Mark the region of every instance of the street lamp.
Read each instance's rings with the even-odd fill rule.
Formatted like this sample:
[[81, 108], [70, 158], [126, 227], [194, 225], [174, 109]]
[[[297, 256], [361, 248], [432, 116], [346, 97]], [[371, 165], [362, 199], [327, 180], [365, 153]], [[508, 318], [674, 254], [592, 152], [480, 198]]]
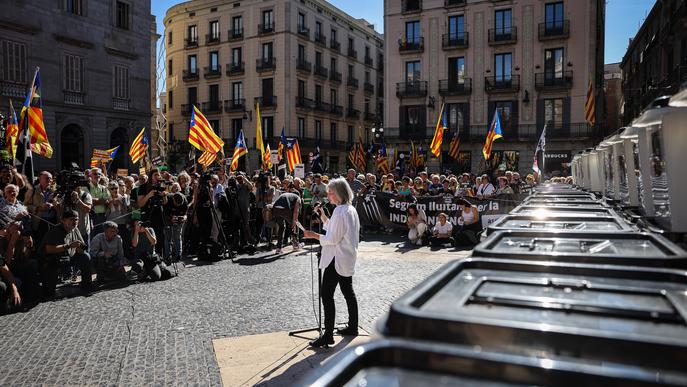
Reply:
[[[371, 128], [371, 131], [374, 137], [378, 139], [378, 138], [383, 137], [384, 131], [384, 129], [381, 124], [378, 124]], [[375, 126], [379, 126], [378, 128]]]

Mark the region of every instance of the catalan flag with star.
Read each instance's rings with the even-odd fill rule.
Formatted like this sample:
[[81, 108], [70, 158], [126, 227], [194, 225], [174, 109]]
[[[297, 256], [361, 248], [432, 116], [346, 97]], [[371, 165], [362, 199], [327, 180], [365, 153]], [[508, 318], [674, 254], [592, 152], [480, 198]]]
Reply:
[[444, 108], [444, 103], [443, 103], [440, 111], [439, 118], [436, 125], [435, 132], [433, 139], [430, 145], [430, 151], [435, 157], [439, 157], [441, 153], [441, 147], [443, 142], [444, 132], [448, 129], [448, 125], [446, 115]]
[[290, 172], [293, 172], [296, 164], [302, 164], [301, 152], [299, 147], [298, 140], [294, 138], [288, 138], [286, 145], [286, 154], [287, 164]]
[[495, 140], [503, 137], [498, 112], [498, 110], [496, 110], [488, 133], [483, 148], [483, 155], [485, 160], [489, 160], [491, 156], [493, 144]]
[[30, 88], [20, 114], [20, 122], [19, 127], [22, 128], [26, 125], [28, 126], [32, 151], [37, 153], [46, 158], [51, 158], [53, 151], [49, 143], [42, 112], [41, 84], [40, 81], [40, 69], [36, 68], [32, 84]]
[[381, 145], [380, 146], [379, 153], [376, 160], [376, 164], [379, 171], [384, 174], [388, 174], [389, 172], [388, 158], [386, 146], [384, 141], [382, 137]]
[[189, 136], [188, 140], [190, 144], [199, 150], [204, 151], [209, 151], [215, 153], [219, 152], [224, 147], [224, 143], [220, 137], [216, 135], [209, 122], [199, 109], [194, 104], [193, 108], [189, 131]]
[[138, 135], [135, 137], [130, 149], [129, 153], [133, 163], [137, 163], [145, 156], [148, 146], [148, 140], [147, 136], [145, 132], [145, 128], [142, 128]]
[[234, 149], [233, 155], [231, 160], [230, 169], [231, 172], [235, 172], [238, 167], [240, 157], [247, 155], [248, 151], [245, 140], [243, 130], [241, 130], [237, 139]]
[[9, 152], [13, 160], [16, 156], [17, 142], [19, 135], [19, 127], [16, 113], [10, 98], [9, 103], [9, 116], [6, 131], [6, 144]]

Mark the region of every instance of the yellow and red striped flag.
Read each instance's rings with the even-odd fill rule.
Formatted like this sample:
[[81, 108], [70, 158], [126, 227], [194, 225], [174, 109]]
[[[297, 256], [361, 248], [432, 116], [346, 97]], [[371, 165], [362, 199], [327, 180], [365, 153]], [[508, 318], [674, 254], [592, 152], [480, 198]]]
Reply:
[[9, 116], [6, 131], [6, 143], [7, 149], [12, 157], [13, 160], [16, 156], [17, 142], [19, 135], [19, 127], [16, 113], [13, 107], [11, 99], [9, 101]]
[[455, 160], [457, 161], [459, 158], [459, 153], [460, 139], [458, 135], [456, 133], [452, 139], [450, 143], [449, 152], [449, 156]]
[[592, 80], [590, 78], [587, 94], [587, 98], [585, 106], [585, 116], [586, 120], [591, 126], [595, 126], [595, 100], [593, 84]]
[[270, 146], [268, 143], [264, 152], [262, 156], [262, 165], [264, 170], [268, 171], [272, 168], [271, 157], [271, 151]]
[[45, 142], [41, 143], [32, 143], [31, 145], [31, 149], [33, 153], [35, 153], [39, 154], [44, 157], [49, 158], [51, 158], [53, 154], [53, 149], [49, 143]]
[[444, 109], [444, 102], [442, 105], [439, 116], [436, 126], [434, 136], [432, 141], [430, 145], [430, 151], [435, 157], [439, 157], [441, 153], [441, 148], [443, 141], [444, 133], [448, 128], [445, 110]]
[[483, 147], [483, 155], [485, 160], [489, 160], [492, 151], [493, 143], [497, 138], [502, 138], [502, 133], [499, 116], [498, 114], [498, 110], [495, 110], [493, 119]]
[[233, 155], [231, 160], [230, 171], [233, 172], [238, 168], [239, 160], [240, 158], [248, 153], [248, 150], [245, 142], [243, 130], [241, 130], [237, 139], [234, 149]]
[[215, 134], [213, 129], [206, 118], [194, 104], [190, 125], [188, 142], [199, 150], [204, 151], [218, 152], [223, 148], [224, 143], [220, 137]]
[[290, 171], [293, 172], [296, 164], [302, 164], [301, 155], [298, 140], [294, 138], [289, 138], [291, 139], [287, 139], [286, 146], [286, 152], [287, 164]]
[[388, 158], [386, 146], [383, 139], [382, 140], [379, 152], [376, 161], [377, 168], [380, 172], [384, 174], [388, 174], [389, 172]]
[[99, 160], [94, 158], [92, 158], [90, 163], [90, 167], [93, 168], [97, 168], [98, 166]]
[[206, 167], [210, 165], [216, 160], [217, 154], [209, 151], [205, 151], [198, 159], [198, 163]]
[[130, 148], [129, 153], [133, 163], [137, 163], [145, 154], [147, 150], [148, 144], [148, 140], [145, 132], [145, 128], [142, 128], [138, 135], [135, 138]]
[[[25, 101], [20, 114], [20, 123], [19, 127], [23, 128], [27, 120], [30, 137], [30, 144], [41, 144], [45, 143], [49, 145], [49, 143], [43, 119], [40, 77], [40, 69], [36, 68], [32, 84]], [[40, 147], [39, 150], [46, 152], [53, 149], [50, 147]], [[52, 156], [52, 152], [48, 153], [44, 153], [36, 152], [48, 158]]]

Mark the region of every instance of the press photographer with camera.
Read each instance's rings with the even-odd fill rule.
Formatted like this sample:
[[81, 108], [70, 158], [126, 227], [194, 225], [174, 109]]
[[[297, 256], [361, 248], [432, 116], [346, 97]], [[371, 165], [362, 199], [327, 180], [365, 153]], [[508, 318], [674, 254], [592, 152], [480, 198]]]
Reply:
[[168, 199], [165, 208], [166, 223], [164, 236], [165, 238], [166, 250], [173, 262], [181, 259], [183, 255], [183, 230], [187, 220], [188, 204], [185, 196], [181, 192], [177, 192], [168, 195]]
[[[159, 169], [153, 168], [148, 173], [147, 178], [147, 182], [143, 185], [139, 187], [137, 203], [139, 208], [142, 212], [142, 220], [147, 221], [154, 230], [156, 235], [164, 235], [164, 223], [163, 206], [167, 203], [166, 186], [161, 179]], [[161, 256], [164, 256], [164, 243], [155, 245], [156, 252]]]
[[77, 227], [79, 220], [79, 216], [77, 212], [73, 210], [67, 210], [62, 212], [61, 223], [48, 232], [45, 236], [42, 246], [39, 250], [43, 253], [42, 262], [40, 263], [41, 271], [41, 281], [43, 285], [44, 296], [48, 297], [54, 295], [57, 282], [57, 271], [59, 266], [59, 262], [62, 257], [68, 257], [71, 264], [75, 265], [81, 270], [81, 287], [83, 292], [87, 294], [92, 290], [91, 256], [85, 252], [85, 245], [84, 240]]
[[278, 227], [277, 236], [277, 248], [276, 253], [281, 254], [282, 250], [282, 246], [286, 236], [290, 236], [295, 252], [301, 248], [297, 238], [298, 232], [297, 224], [299, 217], [300, 210], [302, 207], [302, 201], [299, 195], [294, 193], [286, 192], [280, 195], [273, 204], [271, 212], [274, 220]]
[[357, 258], [357, 252], [359, 241], [360, 224], [358, 214], [352, 203], [354, 194], [347, 181], [341, 178], [331, 180], [327, 189], [328, 201], [336, 206], [330, 219], [324, 212], [321, 207], [317, 207], [317, 211], [324, 225], [325, 234], [321, 234], [311, 231], [304, 231], [305, 238], [317, 239], [322, 247], [320, 263], [319, 268], [323, 270], [321, 290], [321, 295], [324, 312], [324, 321], [325, 331], [321, 337], [309, 344], [313, 347], [322, 347], [334, 343], [333, 339], [335, 314], [334, 292], [338, 284], [346, 301], [349, 319], [347, 328], [338, 330], [338, 334], [356, 336], [358, 332], [358, 304], [352, 285], [352, 278]]
[[156, 234], [153, 228], [144, 226], [139, 220], [133, 221], [132, 246], [134, 250], [134, 259], [132, 265], [132, 269], [139, 275], [139, 279], [149, 279], [153, 281], [168, 279], [173, 275], [156, 251], [155, 247], [157, 243], [157, 239]]

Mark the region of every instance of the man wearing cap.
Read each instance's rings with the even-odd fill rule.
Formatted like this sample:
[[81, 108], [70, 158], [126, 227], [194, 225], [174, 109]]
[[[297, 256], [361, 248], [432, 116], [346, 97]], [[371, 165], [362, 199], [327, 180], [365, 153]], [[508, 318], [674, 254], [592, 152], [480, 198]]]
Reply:
[[45, 236], [42, 245], [40, 249], [43, 253], [43, 259], [41, 263], [41, 281], [43, 285], [44, 296], [48, 297], [54, 295], [57, 282], [57, 274], [60, 258], [68, 256], [71, 264], [76, 265], [81, 271], [81, 288], [84, 293], [88, 293], [92, 290], [91, 265], [91, 256], [84, 250], [85, 246], [84, 240], [77, 227], [79, 220], [79, 216], [77, 212], [73, 210], [67, 210], [62, 213], [60, 224], [49, 231]]

